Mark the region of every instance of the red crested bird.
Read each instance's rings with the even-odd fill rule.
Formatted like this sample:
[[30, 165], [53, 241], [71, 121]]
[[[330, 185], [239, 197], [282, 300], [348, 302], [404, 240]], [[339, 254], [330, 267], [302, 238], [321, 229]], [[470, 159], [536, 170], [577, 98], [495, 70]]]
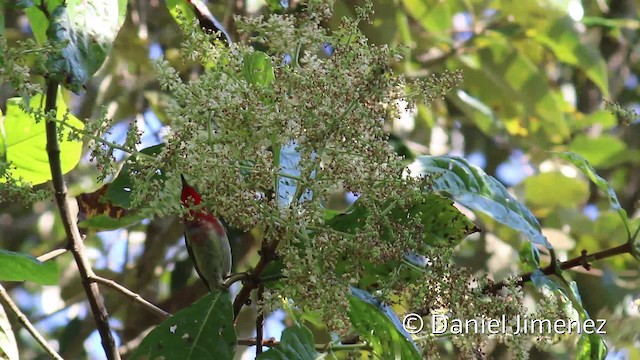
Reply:
[[[190, 257], [198, 274], [210, 291], [225, 289], [222, 282], [231, 272], [232, 259], [229, 241], [224, 227], [218, 219], [204, 209], [190, 209], [184, 220], [185, 228], [185, 242]], [[181, 200], [184, 207], [192, 208], [201, 204], [202, 200], [200, 194], [186, 182], [185, 178], [181, 174], [182, 182]]]

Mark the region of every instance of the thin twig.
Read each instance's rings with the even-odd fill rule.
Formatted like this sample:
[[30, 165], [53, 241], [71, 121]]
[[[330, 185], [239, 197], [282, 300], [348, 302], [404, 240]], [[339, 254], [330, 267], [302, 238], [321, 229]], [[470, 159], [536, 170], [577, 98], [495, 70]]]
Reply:
[[[633, 247], [628, 243], [598, 252], [590, 254], [585, 250], [581, 251], [581, 255], [560, 263], [557, 265], [552, 263], [544, 268], [537, 270], [548, 276], [555, 274], [556, 269], [564, 270], [576, 267], [583, 267], [588, 271], [591, 267], [590, 261], [591, 262], [627, 253], [631, 253]], [[487, 288], [486, 291], [491, 293], [495, 293], [504, 287], [507, 284], [503, 281], [492, 285]], [[534, 272], [529, 272], [520, 276], [520, 280], [515, 285], [520, 286], [530, 281]]]
[[[351, 343], [335, 344], [332, 343], [328, 344], [314, 344], [315, 350], [321, 352], [350, 351], [355, 350], [371, 350], [372, 348], [369, 344], [357, 342], [352, 344]], [[241, 338], [237, 340], [237, 344], [243, 346], [255, 346], [259, 343], [256, 338]], [[261, 345], [267, 347], [275, 347], [280, 345], [280, 341], [275, 340], [273, 337], [268, 339], [262, 340]]]
[[57, 360], [62, 360], [63, 358], [48, 344], [46, 339], [39, 333], [24, 314], [13, 301], [5, 289], [0, 284], [0, 300], [16, 317], [21, 324], [32, 336], [42, 347], [51, 357]]
[[37, 257], [37, 260], [44, 262], [51, 260], [67, 252], [68, 251], [65, 247], [61, 249], [56, 249]]
[[121, 293], [126, 296], [131, 300], [141, 305], [146, 309], [164, 320], [172, 315], [166, 312], [155, 305], [146, 300], [141, 296], [125, 287], [112, 280], [101, 277], [94, 274], [90, 276], [88, 280], [107, 286]]
[[97, 284], [89, 281], [89, 277], [94, 273], [85, 254], [83, 241], [77, 225], [72, 214], [67, 198], [67, 191], [62, 173], [60, 155], [60, 149], [57, 137], [57, 124], [54, 120], [56, 116], [56, 104], [58, 88], [58, 82], [48, 79], [47, 84], [45, 111], [47, 115], [46, 128], [46, 135], [47, 141], [46, 148], [48, 156], [54, 190], [55, 198], [62, 222], [67, 236], [68, 248], [73, 254], [82, 282], [101, 340], [107, 359], [112, 360], [120, 359], [110, 327], [108, 314]]

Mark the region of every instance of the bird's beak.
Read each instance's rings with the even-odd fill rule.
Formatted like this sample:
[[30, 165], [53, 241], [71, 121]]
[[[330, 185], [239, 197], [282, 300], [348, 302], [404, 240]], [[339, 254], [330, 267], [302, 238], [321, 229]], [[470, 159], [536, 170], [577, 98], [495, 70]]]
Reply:
[[188, 185], [187, 181], [186, 181], [184, 176], [181, 174], [182, 185], [185, 186], [185, 185], [188, 186]]

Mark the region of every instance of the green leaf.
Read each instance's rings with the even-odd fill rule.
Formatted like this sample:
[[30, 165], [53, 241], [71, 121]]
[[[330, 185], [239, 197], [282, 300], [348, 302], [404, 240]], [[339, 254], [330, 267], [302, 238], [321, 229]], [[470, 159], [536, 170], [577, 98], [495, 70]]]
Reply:
[[[44, 44], [47, 40], [46, 31], [49, 25], [49, 20], [45, 14], [38, 7], [41, 3], [42, 0], [31, 0], [29, 1], [19, 1], [18, 7], [25, 9], [24, 10], [29, 20], [29, 24], [35, 39], [38, 44]], [[63, 4], [63, 0], [49, 0], [45, 2], [48, 13], [51, 13], [54, 9]]]
[[[12, 98], [7, 101], [7, 112], [4, 123], [6, 159], [12, 167], [9, 171], [13, 178], [22, 178], [34, 185], [43, 183], [51, 179], [48, 155], [46, 151], [46, 134], [45, 121], [37, 121], [33, 115], [25, 112], [20, 108], [23, 98]], [[68, 140], [68, 135], [72, 132], [60, 124], [62, 135], [58, 140], [60, 148], [60, 157], [63, 174], [71, 171], [78, 163], [82, 154], [82, 141]], [[37, 95], [30, 98], [29, 107], [36, 111], [44, 111], [45, 96]], [[67, 109], [60, 92], [57, 97], [57, 119], [63, 120]], [[70, 113], [66, 121], [69, 125], [80, 129], [84, 127], [83, 123]]]
[[47, 62], [47, 67], [50, 77], [63, 84], [76, 93], [80, 92], [85, 84], [102, 65], [111, 50], [114, 41], [124, 18], [123, 12], [126, 8], [126, 3], [121, 0], [117, 2], [110, 0], [77, 0], [66, 2], [66, 6], [58, 6], [51, 14], [50, 23], [47, 29], [47, 38], [53, 43], [62, 47], [61, 51], [52, 55]]
[[[412, 17], [427, 31], [436, 35], [440, 33], [444, 34], [452, 28], [454, 2], [442, 1], [416, 0], [403, 0], [402, 2], [406, 9], [406, 12]], [[444, 40], [445, 36], [441, 36], [439, 39]]]
[[465, 66], [465, 83], [471, 86], [470, 93], [477, 97], [483, 103], [491, 108], [500, 109], [499, 113], [509, 133], [519, 136], [527, 136], [536, 135], [536, 140], [553, 143], [563, 143], [570, 135], [570, 129], [567, 119], [566, 105], [559, 91], [551, 88], [548, 83], [546, 75], [524, 52], [514, 46], [510, 40], [499, 34], [491, 32], [476, 40], [484, 42], [487, 46], [478, 50], [477, 55], [459, 58]]
[[184, 19], [188, 24], [196, 20], [195, 14], [190, 6], [186, 0], [166, 0], [166, 5], [174, 19], [180, 25]]
[[229, 292], [213, 292], [203, 297], [189, 307], [178, 312], [164, 321], [148, 334], [130, 357], [131, 360], [138, 359], [179, 359], [192, 360], [201, 359], [222, 360], [233, 359], [236, 348], [236, 335], [233, 320], [233, 311]]
[[19, 354], [17, 344], [11, 325], [4, 309], [0, 302], [0, 358], [8, 360], [19, 360]]
[[566, 177], [561, 172], [549, 172], [542, 173], [529, 177], [524, 180], [525, 196], [527, 203], [537, 206], [544, 207], [564, 207], [568, 208], [575, 207], [586, 202], [589, 196], [589, 192], [588, 183], [579, 179]]
[[263, 86], [269, 86], [275, 79], [274, 70], [271, 59], [266, 53], [259, 51], [255, 51], [244, 56], [242, 73], [246, 81], [252, 84]]
[[418, 360], [422, 358], [418, 349], [411, 336], [404, 328], [401, 322], [391, 308], [381, 302], [368, 292], [352, 287], [349, 299], [350, 307], [349, 316], [353, 325], [361, 336], [371, 345], [374, 353], [381, 359], [397, 359], [410, 360], [414, 359]]
[[597, 85], [605, 98], [609, 97], [607, 66], [595, 45], [589, 46], [581, 39], [580, 34], [577, 28], [577, 23], [568, 16], [563, 16], [551, 21], [545, 21], [543, 27], [534, 31], [533, 38], [543, 44], [550, 49], [559, 60], [566, 63], [582, 69], [593, 83]]
[[[105, 194], [105, 199], [111, 201], [113, 204], [127, 209], [131, 208], [131, 195], [134, 185], [130, 173], [142, 171], [142, 169], [137, 162], [137, 157], [134, 155], [129, 157], [116, 178], [111, 184]], [[166, 144], [159, 144], [140, 150], [140, 153], [153, 156], [159, 154]], [[165, 171], [162, 169], [158, 169], [156, 173], [152, 175], [152, 179], [165, 180], [166, 178]]]
[[[531, 277], [532, 282], [537, 289], [541, 292], [547, 290], [561, 294], [566, 299], [565, 304], [572, 306], [574, 310], [578, 312], [579, 321], [583, 324], [590, 319], [589, 315], [582, 305], [582, 301], [575, 281], [568, 282], [561, 275], [553, 278], [545, 275], [539, 270], [535, 270]], [[577, 359], [604, 359], [607, 352], [607, 346], [599, 333], [588, 334], [582, 331], [578, 344]], [[569, 312], [566, 308], [564, 312]]]
[[582, 156], [595, 168], [609, 168], [617, 164], [613, 161], [621, 158], [629, 150], [624, 142], [618, 138], [610, 135], [601, 135], [594, 138], [583, 135], [577, 135], [569, 145], [569, 150], [573, 152], [578, 153]]
[[606, 358], [607, 352], [607, 347], [606, 343], [600, 335], [596, 333], [590, 334], [586, 333], [582, 333], [578, 341], [576, 359], [579, 360], [601, 360]]
[[206, 30], [219, 32], [218, 39], [227, 43], [228, 45], [232, 43], [231, 38], [223, 26], [211, 12], [205, 3], [200, 0], [167, 0], [166, 5], [174, 19], [178, 24], [182, 24], [183, 20], [190, 24], [197, 20], [202, 31]]
[[631, 238], [631, 231], [629, 226], [627, 214], [624, 208], [620, 205], [615, 192], [605, 179], [599, 176], [594, 169], [585, 158], [576, 153], [568, 152], [558, 152], [557, 155], [576, 166], [577, 168], [599, 188], [607, 194], [612, 209], [618, 213], [623, 222], [627, 232], [629, 241]]
[[539, 251], [537, 247], [533, 246], [531, 242], [525, 242], [519, 252], [519, 257], [521, 262], [528, 267], [524, 270], [532, 271], [539, 268], [539, 262], [540, 258], [539, 255]]
[[280, 11], [288, 8], [289, 4], [289, 0], [265, 0], [268, 6], [271, 11]]
[[321, 358], [320, 354], [315, 350], [315, 346], [313, 336], [310, 330], [304, 326], [299, 324], [287, 328], [282, 332], [282, 336], [279, 345], [259, 355], [256, 359], [259, 360], [313, 360]]
[[487, 174], [481, 169], [471, 164], [463, 158], [450, 156], [420, 156], [409, 167], [412, 176], [430, 175], [434, 177], [433, 191], [451, 199], [470, 209], [484, 213], [501, 223], [523, 233], [533, 242], [551, 249], [551, 245], [541, 232], [540, 226], [537, 220], [527, 208], [510, 195], [504, 186], [494, 178]]
[[0, 249], [0, 281], [29, 281], [44, 285], [54, 285], [58, 283], [59, 277], [58, 265], [54, 261], [42, 262], [29, 255]]

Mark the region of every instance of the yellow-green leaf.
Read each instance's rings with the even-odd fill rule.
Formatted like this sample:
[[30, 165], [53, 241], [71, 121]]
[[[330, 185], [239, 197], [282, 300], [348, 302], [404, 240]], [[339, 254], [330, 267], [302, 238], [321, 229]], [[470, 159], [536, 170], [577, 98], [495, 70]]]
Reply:
[[[46, 141], [45, 121], [37, 121], [33, 115], [23, 111], [21, 104], [25, 100], [21, 98], [12, 98], [7, 101], [6, 116], [4, 120], [4, 130], [5, 138], [4, 144], [6, 151], [6, 160], [10, 165], [9, 172], [13, 178], [22, 178], [34, 185], [46, 182], [51, 179], [48, 155], [46, 149]], [[82, 149], [82, 141], [68, 141], [69, 128], [62, 127], [62, 136], [58, 139], [60, 147], [60, 156], [63, 173], [67, 173], [75, 167], [80, 160]], [[45, 96], [37, 95], [29, 99], [29, 106], [36, 111], [44, 111]], [[63, 119], [67, 110], [66, 105], [60, 94], [57, 98], [57, 119]], [[83, 128], [83, 123], [70, 113], [66, 122], [76, 128]]]

